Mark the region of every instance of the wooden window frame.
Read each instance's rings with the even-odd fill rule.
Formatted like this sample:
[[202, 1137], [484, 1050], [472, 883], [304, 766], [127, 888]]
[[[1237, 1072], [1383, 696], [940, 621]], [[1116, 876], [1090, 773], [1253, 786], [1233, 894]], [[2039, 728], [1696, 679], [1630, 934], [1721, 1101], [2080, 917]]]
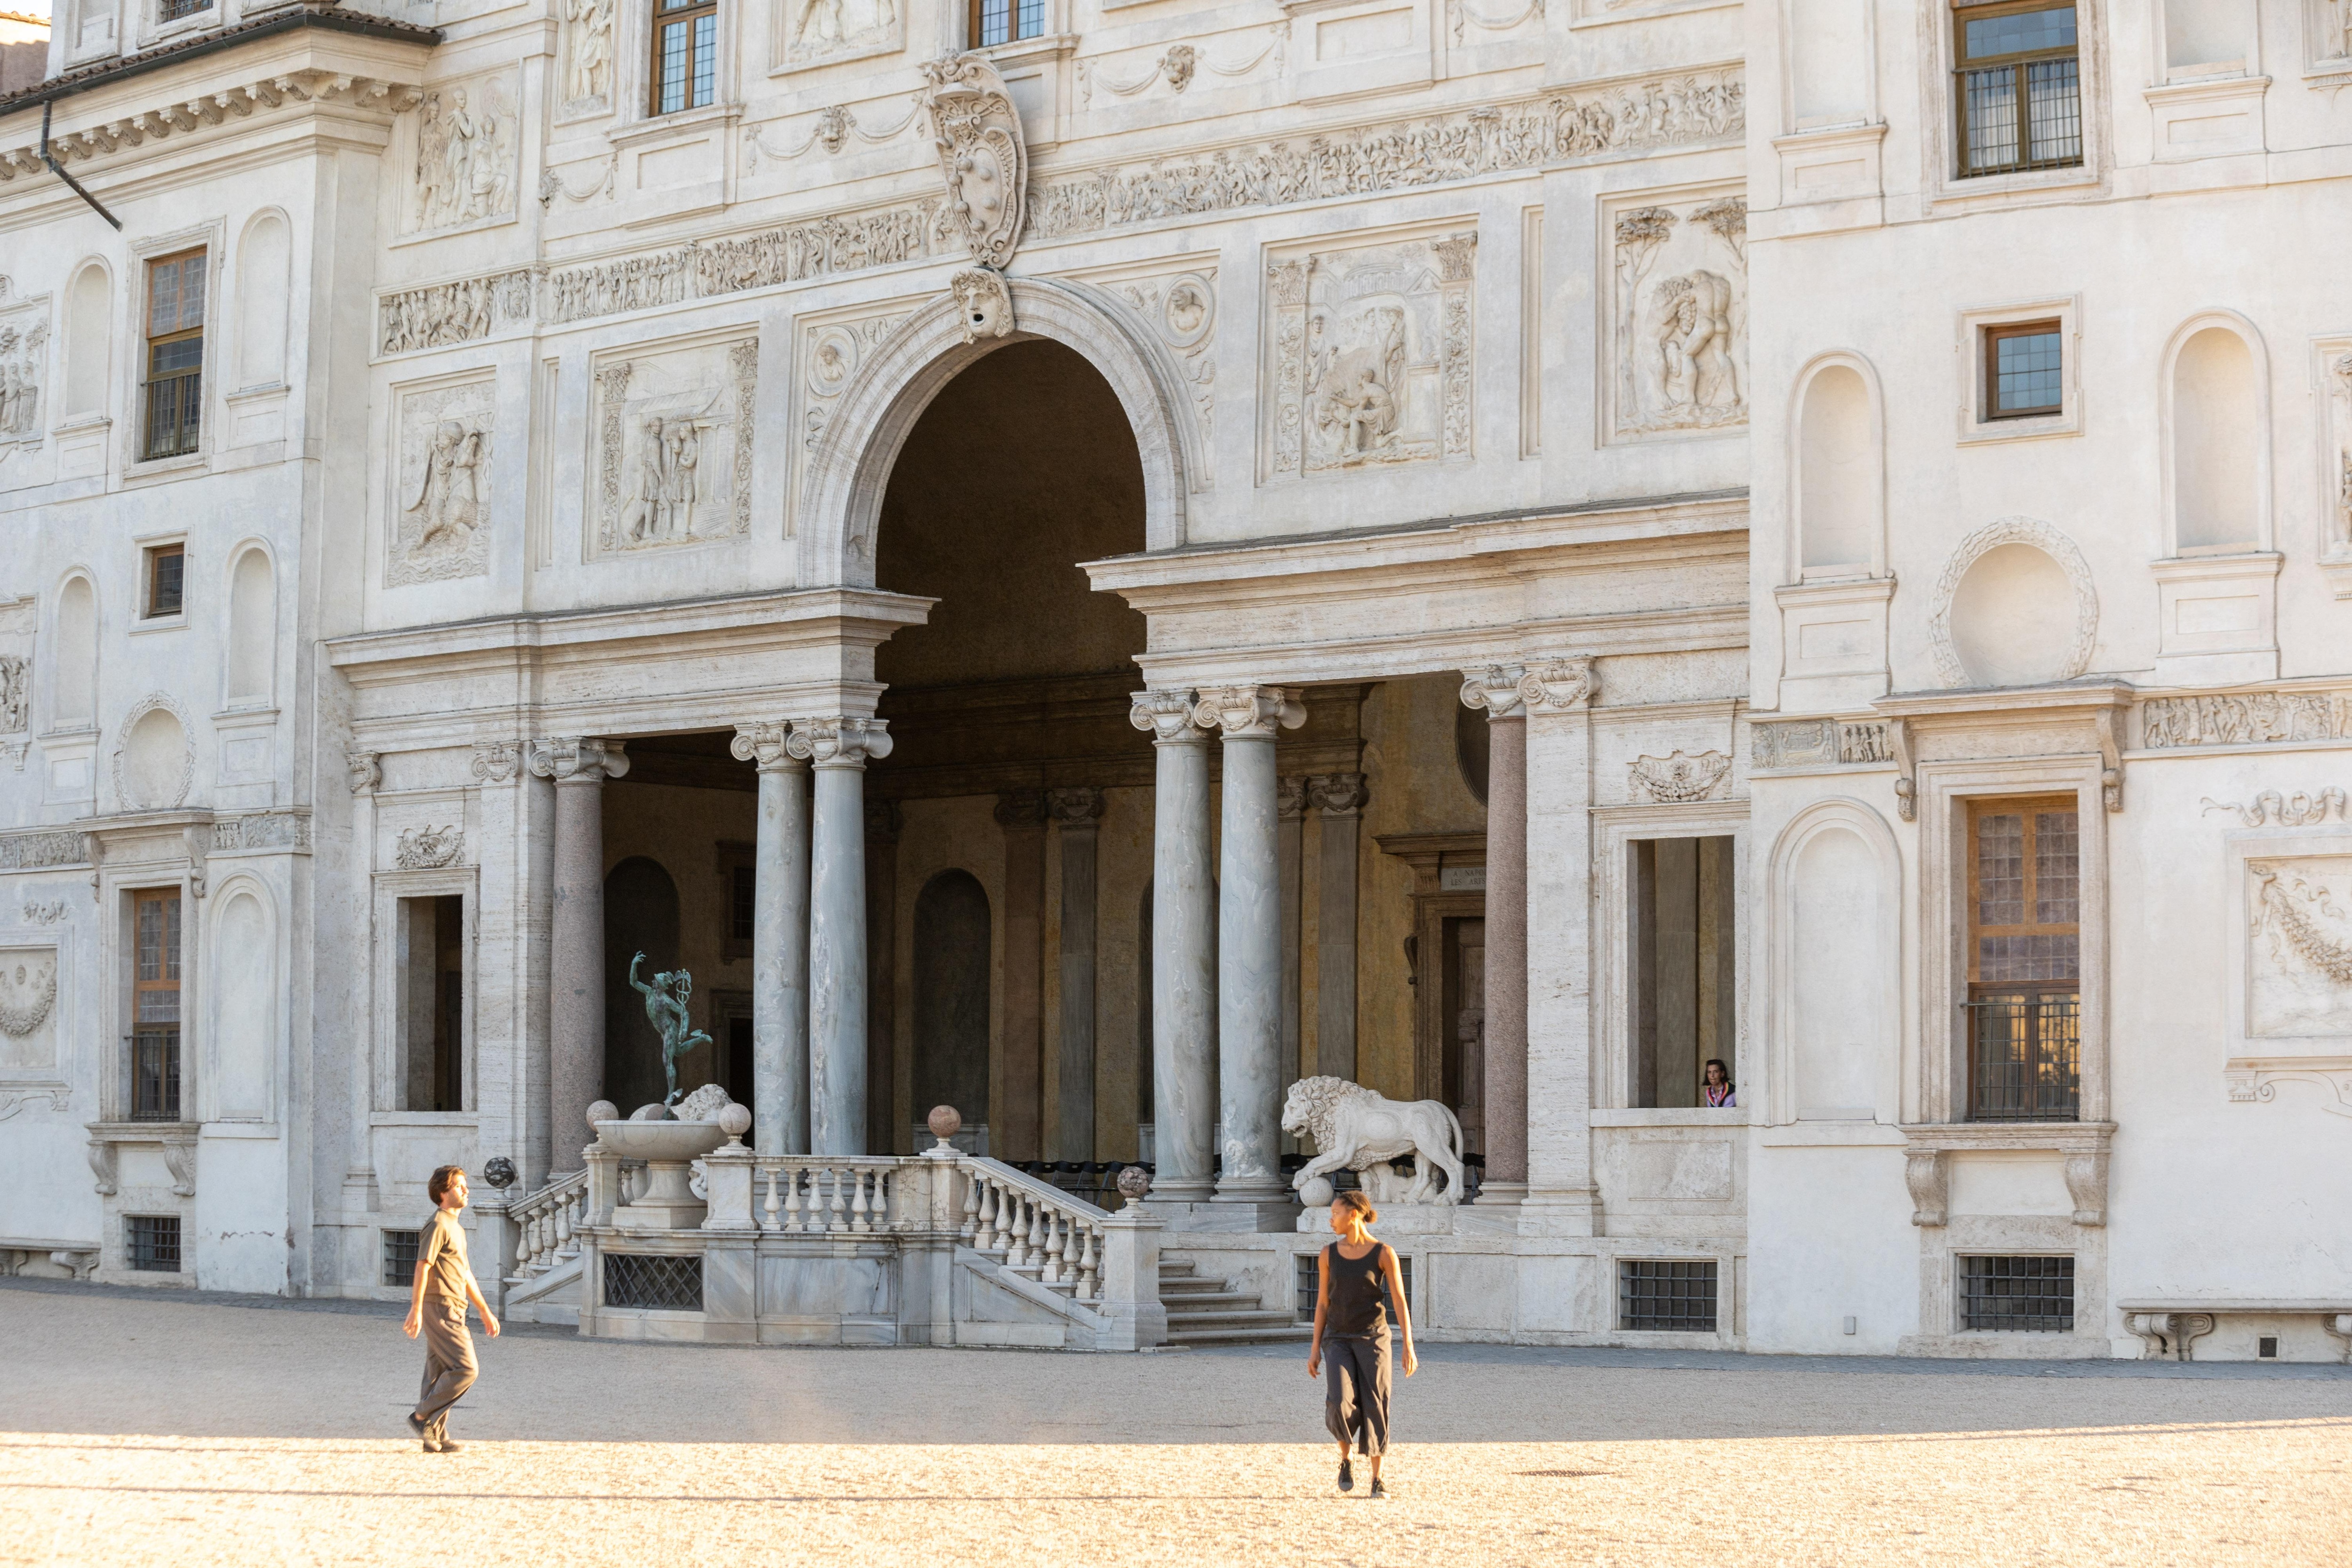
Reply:
[[[2084, 902], [2081, 839], [2084, 831], [2078, 797], [2063, 795], [1978, 796], [1965, 802], [1965, 1000], [1969, 1018], [1967, 1082], [1962, 1105], [1968, 1121], [2064, 1121], [2080, 1119], [2081, 1087], [2082, 910]], [[2030, 1027], [2042, 1038], [2042, 1009], [2054, 1002], [2074, 1018], [2053, 1027], [2070, 1030], [2074, 1057], [2071, 1113], [2063, 1115], [2041, 1110], [2012, 1115], [1985, 1114], [1985, 1088], [1978, 1080], [1977, 1008], [2006, 1005], [2031, 1011]], [[2027, 918], [2017, 923], [1988, 925], [1982, 921], [1980, 824], [1988, 817], [2010, 816], [2021, 818], [2020, 913]], [[1987, 937], [2065, 935], [2076, 941], [2074, 973], [2071, 978], [1989, 982], [1982, 977], [1980, 940]], [[2076, 819], [2075, 920], [2069, 922], [2045, 922], [2032, 918], [2039, 903], [2039, 816], [2061, 812]]]
[[[1951, 5], [1951, 110], [1955, 158], [1954, 178], [1964, 180], [2084, 166], [2087, 157], [2089, 129], [2086, 114], [2083, 61], [2083, 0], [2012, 0], [2000, 5]], [[2075, 61], [2075, 153], [2072, 158], [2032, 159], [2031, 97], [2027, 73], [2032, 66], [2058, 58]], [[2007, 163], [1981, 167], [1972, 164], [1968, 104], [1968, 78], [1974, 73], [2000, 68], [2011, 70], [2016, 113], [2017, 155]], [[2024, 51], [1971, 60], [1968, 53], [1967, 28], [1970, 22], [2063, 8], [2075, 12], [2075, 40], [2066, 47]]]
[[[2022, 419], [2063, 418], [2066, 411], [2066, 326], [2063, 319], [2053, 318], [1986, 325], [1979, 329], [1979, 339], [1981, 404], [1979, 422], [1988, 424]], [[2004, 340], [2047, 335], [2059, 340], [2058, 401], [2053, 404], [2007, 411], [1999, 406], [1999, 347]]]
[[[186, 553], [184, 541], [149, 546], [144, 551], [142, 619], [164, 619], [184, 616], [186, 612]], [[163, 607], [159, 580], [163, 562], [176, 559], [180, 568], [175, 600], [169, 608]]]
[[[142, 460], [155, 460], [187, 456], [200, 450], [203, 421], [205, 338], [208, 315], [208, 294], [212, 279], [208, 247], [199, 246], [145, 259], [141, 299], [142, 314], [141, 382], [142, 392], [142, 417], [139, 437]], [[158, 333], [155, 330], [155, 279], [159, 268], [184, 265], [192, 260], [205, 261], [204, 276], [195, 290], [196, 322], [191, 327], [183, 319], [188, 291], [182, 286], [177, 292], [183, 308], [171, 331]], [[173, 423], [175, 431], [173, 440], [159, 447], [156, 442], [156, 395], [162, 388], [171, 388], [170, 396], [186, 399]], [[154, 370], [158, 351], [191, 342], [196, 344], [195, 363], [159, 376]]]
[[1006, 31], [1003, 37], [989, 38], [986, 35], [986, 18], [992, 0], [967, 0], [967, 35], [970, 48], [990, 47], [1033, 40], [1045, 36], [1047, 14], [1046, 0], [1003, 0]]
[[[652, 0], [648, 33], [646, 113], [652, 119], [706, 108], [719, 100], [717, 77], [719, 45], [717, 0], [694, 0], [690, 3], [666, 8], [661, 0]], [[688, 28], [688, 45], [686, 56], [684, 100], [673, 108], [664, 108], [663, 40], [667, 28], [683, 26]], [[709, 98], [698, 103], [692, 97], [698, 57], [693, 43], [692, 24], [705, 16], [711, 18], [710, 43], [712, 85]]]
[[[176, 1122], [184, 1120], [190, 1087], [185, 1079], [184, 896], [178, 886], [131, 889], [131, 1026], [127, 1040], [131, 1070], [125, 1096], [127, 1118], [131, 1121]], [[138, 1087], [142, 1036], [164, 1036], [158, 1048], [170, 1070], [160, 1075], [173, 1086], [156, 1105], [142, 1108]], [[142, 915], [150, 905], [177, 911], [159, 916], [157, 977], [152, 980], [142, 977]], [[170, 994], [173, 1017], [169, 1021], [142, 1019], [144, 998]]]

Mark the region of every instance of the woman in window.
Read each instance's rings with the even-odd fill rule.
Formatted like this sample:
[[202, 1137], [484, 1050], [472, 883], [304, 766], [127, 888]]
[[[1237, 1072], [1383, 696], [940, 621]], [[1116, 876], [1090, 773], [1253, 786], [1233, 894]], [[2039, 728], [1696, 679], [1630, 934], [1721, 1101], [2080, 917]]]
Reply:
[[1709, 1058], [1704, 1065], [1704, 1082], [1702, 1091], [1706, 1107], [1718, 1109], [1738, 1107], [1736, 1087], [1729, 1076], [1727, 1065], [1721, 1058]]
[[1310, 1378], [1324, 1370], [1328, 1349], [1326, 1425], [1339, 1445], [1339, 1488], [1352, 1492], [1351, 1442], [1371, 1463], [1370, 1498], [1380, 1501], [1389, 1497], [1380, 1474], [1388, 1439], [1391, 1382], [1389, 1314], [1393, 1310], [1402, 1335], [1402, 1368], [1409, 1378], [1418, 1369], [1400, 1267], [1395, 1250], [1371, 1236], [1366, 1226], [1377, 1220], [1377, 1211], [1360, 1190], [1339, 1193], [1330, 1207], [1329, 1225], [1341, 1239], [1323, 1248], [1320, 1259], [1318, 1299], [1307, 1368]]

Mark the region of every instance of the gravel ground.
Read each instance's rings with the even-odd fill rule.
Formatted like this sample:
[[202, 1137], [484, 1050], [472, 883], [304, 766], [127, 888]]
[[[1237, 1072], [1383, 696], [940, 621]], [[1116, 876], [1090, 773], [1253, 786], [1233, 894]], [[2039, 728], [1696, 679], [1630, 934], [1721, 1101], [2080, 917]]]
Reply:
[[10, 1512], [0, 1563], [622, 1563], [1183, 1564], [1790, 1563], [2342, 1564], [2352, 1561], [2352, 1368], [1984, 1364], [1430, 1346], [1418, 1377], [1396, 1384], [1391, 1503], [1337, 1494], [1316, 1384], [1290, 1348], [1103, 1357], [954, 1351], [756, 1351], [616, 1345], [531, 1328], [478, 1344], [485, 1375], [453, 1423], [466, 1452], [425, 1457], [402, 1426], [422, 1357], [385, 1308], [0, 1282], [0, 1330], [14, 1353], [0, 1423], [0, 1487]]

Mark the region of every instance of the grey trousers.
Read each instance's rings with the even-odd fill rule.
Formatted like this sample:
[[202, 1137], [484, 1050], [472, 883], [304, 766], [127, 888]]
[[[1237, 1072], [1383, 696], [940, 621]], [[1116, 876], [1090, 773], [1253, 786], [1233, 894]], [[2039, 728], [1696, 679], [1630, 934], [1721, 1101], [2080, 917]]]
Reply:
[[463, 1304], [450, 1305], [428, 1300], [422, 1310], [420, 1335], [426, 1348], [426, 1361], [415, 1415], [426, 1425], [436, 1440], [446, 1436], [448, 1411], [477, 1380], [478, 1369]]
[[1353, 1442], [1365, 1457], [1383, 1454], [1388, 1444], [1391, 1384], [1390, 1339], [1385, 1331], [1371, 1339], [1326, 1337], [1321, 1343], [1327, 1384], [1326, 1427], [1342, 1444]]

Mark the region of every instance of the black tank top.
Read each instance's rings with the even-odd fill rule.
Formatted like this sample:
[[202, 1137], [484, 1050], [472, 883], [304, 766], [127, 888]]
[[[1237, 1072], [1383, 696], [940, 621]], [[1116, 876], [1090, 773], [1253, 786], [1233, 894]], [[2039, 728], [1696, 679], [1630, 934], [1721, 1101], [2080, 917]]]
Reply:
[[1325, 1248], [1328, 1284], [1325, 1338], [1370, 1339], [1387, 1331], [1388, 1309], [1381, 1267], [1385, 1246], [1378, 1243], [1361, 1258], [1349, 1259], [1332, 1243]]

